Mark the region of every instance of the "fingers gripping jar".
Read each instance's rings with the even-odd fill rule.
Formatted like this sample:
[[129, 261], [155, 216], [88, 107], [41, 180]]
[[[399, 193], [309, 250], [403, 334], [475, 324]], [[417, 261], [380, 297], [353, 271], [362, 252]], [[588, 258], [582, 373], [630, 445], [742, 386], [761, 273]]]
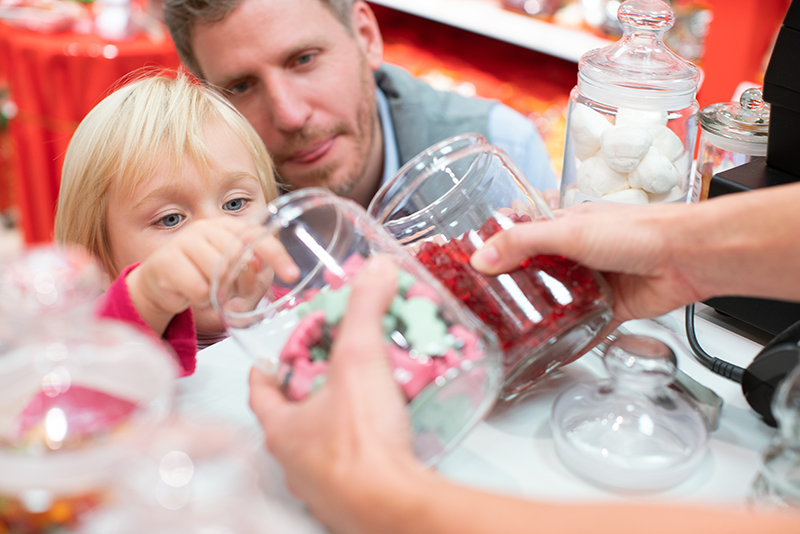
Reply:
[[663, 44], [663, 35], [673, 24], [675, 19], [671, 7], [659, 0], [628, 0], [619, 8], [618, 17], [625, 35], [615, 44], [588, 52], [581, 57], [579, 64], [578, 85], [571, 91], [561, 190], [561, 207], [589, 201], [637, 204], [671, 202], [688, 202], [691, 198], [691, 170], [696, 132], [698, 106], [695, 96], [701, 77], [700, 69], [673, 53]]
[[547, 221], [553, 217], [540, 195], [530, 187], [508, 157], [477, 134], [464, 134], [441, 141], [409, 161], [394, 178], [382, 186], [368, 208], [369, 212], [449, 290], [481, 319], [497, 335], [504, 353], [502, 399], [510, 400], [522, 394], [549, 373], [579, 356], [612, 317], [612, 292], [599, 273], [559, 256], [536, 256], [525, 260], [513, 271], [495, 276], [482, 274], [470, 266], [470, 256], [493, 235], [518, 223]]

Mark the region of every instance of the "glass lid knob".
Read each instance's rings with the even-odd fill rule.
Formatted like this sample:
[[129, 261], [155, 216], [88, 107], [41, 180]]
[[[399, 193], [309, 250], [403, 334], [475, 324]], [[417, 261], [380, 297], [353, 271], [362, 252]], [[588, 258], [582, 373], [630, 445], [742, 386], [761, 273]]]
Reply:
[[608, 346], [604, 358], [605, 365], [612, 379], [618, 387], [627, 387], [639, 390], [652, 390], [667, 386], [673, 381], [677, 372], [677, 359], [671, 348], [664, 343], [652, 337], [639, 335], [625, 335], [619, 337]]
[[621, 5], [618, 11], [618, 19], [626, 34], [635, 30], [656, 31], [663, 32], [674, 26], [675, 18], [672, 8], [664, 2], [660, 0], [629, 0]]

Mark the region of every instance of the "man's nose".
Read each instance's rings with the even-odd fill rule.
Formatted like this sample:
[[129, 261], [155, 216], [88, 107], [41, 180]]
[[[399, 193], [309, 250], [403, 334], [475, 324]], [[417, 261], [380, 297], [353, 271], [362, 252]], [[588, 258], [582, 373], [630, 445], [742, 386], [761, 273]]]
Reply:
[[302, 96], [301, 92], [289, 82], [282, 80], [271, 80], [269, 87], [269, 103], [271, 107], [273, 126], [282, 131], [292, 132], [301, 130], [306, 125], [312, 114], [312, 109]]

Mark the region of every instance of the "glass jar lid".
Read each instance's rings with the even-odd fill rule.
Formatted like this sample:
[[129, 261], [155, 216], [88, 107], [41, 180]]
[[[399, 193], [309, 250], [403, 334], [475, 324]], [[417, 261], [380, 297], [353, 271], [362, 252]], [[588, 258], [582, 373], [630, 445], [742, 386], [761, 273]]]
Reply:
[[717, 136], [714, 140], [713, 144], [727, 150], [750, 155], [763, 155], [768, 139], [770, 104], [764, 101], [761, 89], [757, 88], [751, 88], [743, 92], [739, 102], [718, 103], [707, 106], [699, 114], [700, 125], [704, 132]]
[[59, 245], [43, 245], [31, 248], [10, 259], [0, 263], [0, 313], [5, 314], [12, 318], [23, 316], [28, 319], [40, 320], [43, 315], [60, 314], [74, 314], [77, 308], [92, 306], [93, 301], [102, 293], [102, 275], [98, 263], [87, 253], [78, 247]]
[[704, 456], [708, 437], [707, 426], [701, 415], [682, 397], [667, 387], [674, 380], [677, 370], [676, 354], [665, 344], [648, 336], [626, 335], [616, 339], [606, 350], [604, 361], [611, 379], [577, 384], [563, 391], [555, 401], [551, 415], [551, 424], [558, 454], [567, 466], [581, 476], [605, 487], [627, 490], [659, 490], [675, 485], [693, 473]]
[[682, 109], [690, 105], [698, 88], [702, 75], [698, 67], [669, 50], [663, 41], [664, 34], [676, 21], [671, 7], [661, 0], [628, 0], [621, 5], [618, 12], [618, 18], [624, 33], [623, 37], [614, 44], [587, 52], [579, 60], [579, 88], [586, 97], [596, 101], [611, 104], [623, 101], [627, 107], [647, 109]]

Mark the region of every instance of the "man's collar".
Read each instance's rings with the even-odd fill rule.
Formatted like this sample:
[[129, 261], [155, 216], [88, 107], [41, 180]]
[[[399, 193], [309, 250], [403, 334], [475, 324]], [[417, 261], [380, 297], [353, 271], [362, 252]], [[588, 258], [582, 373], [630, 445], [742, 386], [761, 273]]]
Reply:
[[381, 180], [381, 186], [396, 175], [399, 169], [399, 155], [395, 137], [394, 128], [387, 99], [383, 92], [376, 86], [376, 100], [382, 128], [384, 144], [384, 157], [383, 174]]

